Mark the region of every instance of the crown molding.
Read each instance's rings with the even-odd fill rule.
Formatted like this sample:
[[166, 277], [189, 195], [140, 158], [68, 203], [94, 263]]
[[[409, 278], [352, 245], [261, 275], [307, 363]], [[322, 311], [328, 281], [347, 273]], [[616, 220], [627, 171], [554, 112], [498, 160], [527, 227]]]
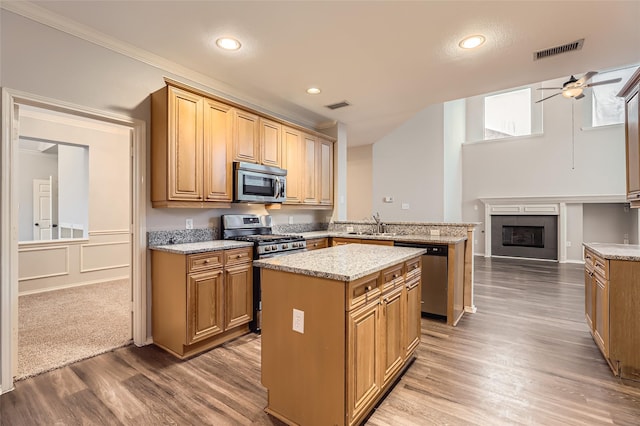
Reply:
[[284, 117], [304, 127], [316, 128], [318, 123], [293, 111], [282, 109], [260, 99], [256, 99], [226, 83], [179, 64], [170, 60], [107, 35], [92, 28], [49, 11], [28, 1], [6, 1], [0, 1], [0, 8], [55, 29], [136, 60], [204, 86], [207, 90], [226, 98], [232, 98], [238, 102], [256, 110], [272, 115]]

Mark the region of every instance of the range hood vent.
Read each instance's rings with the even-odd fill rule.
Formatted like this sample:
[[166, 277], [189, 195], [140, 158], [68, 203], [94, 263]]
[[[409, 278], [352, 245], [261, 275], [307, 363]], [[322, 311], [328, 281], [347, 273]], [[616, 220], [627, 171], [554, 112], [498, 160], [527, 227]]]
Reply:
[[584, 39], [580, 39], [560, 46], [553, 47], [538, 51], [534, 52], [533, 57], [534, 61], [548, 57], [573, 51], [582, 49], [584, 41]]
[[346, 101], [341, 101], [343, 102], [333, 103], [335, 104], [326, 105], [326, 107], [332, 110], [333, 110], [345, 107], [351, 105]]

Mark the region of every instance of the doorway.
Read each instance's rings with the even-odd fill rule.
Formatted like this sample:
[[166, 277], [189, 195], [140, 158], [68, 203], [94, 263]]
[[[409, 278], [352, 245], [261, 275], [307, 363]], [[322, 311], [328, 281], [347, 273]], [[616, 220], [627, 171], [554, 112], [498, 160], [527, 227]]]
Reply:
[[[55, 293], [84, 290], [105, 282], [126, 292], [126, 300], [116, 303], [126, 309], [128, 317], [128, 340], [139, 346], [147, 343], [146, 301], [146, 251], [144, 218], [146, 194], [144, 187], [145, 153], [145, 124], [141, 121], [3, 89], [2, 94], [3, 103], [2, 114], [4, 131], [1, 155], [2, 175], [0, 222], [0, 253], [2, 257], [2, 270], [0, 274], [0, 391], [5, 392], [12, 389], [14, 377], [18, 374], [19, 346], [18, 332], [20, 327], [19, 307], [23, 298], [53, 299]], [[92, 210], [99, 212], [105, 210], [113, 197], [111, 181], [115, 178], [97, 163], [90, 161], [91, 143], [87, 143], [87, 162], [90, 174], [93, 167], [95, 172], [88, 180], [66, 175], [67, 184], [62, 185], [63, 176], [57, 176], [56, 214], [52, 214], [52, 230], [49, 241], [21, 241], [17, 231], [20, 226], [21, 210], [19, 206], [20, 141], [21, 130], [21, 109], [42, 112], [58, 116], [48, 130], [59, 131], [61, 122], [82, 121], [91, 123], [103, 133], [116, 129], [126, 137], [123, 156], [119, 156], [119, 164], [107, 166], [120, 171], [118, 179], [123, 180], [123, 165], [129, 172], [124, 174], [126, 191], [125, 220], [113, 221], [113, 213], [101, 221], [90, 215]], [[83, 192], [82, 185], [92, 181], [105, 192], [90, 197], [86, 203], [88, 211], [84, 218], [82, 205], [63, 196], [62, 192], [73, 195]], [[29, 135], [31, 139], [46, 143], [57, 142], [60, 149], [85, 143], [40, 135]], [[111, 149], [100, 151], [103, 147], [93, 147], [97, 159], [113, 154]], [[83, 168], [64, 166], [58, 170], [77, 170]], [[44, 261], [33, 261], [45, 253]], [[89, 341], [91, 333], [83, 335], [85, 341]], [[73, 258], [74, 252], [79, 254], [77, 263]]]

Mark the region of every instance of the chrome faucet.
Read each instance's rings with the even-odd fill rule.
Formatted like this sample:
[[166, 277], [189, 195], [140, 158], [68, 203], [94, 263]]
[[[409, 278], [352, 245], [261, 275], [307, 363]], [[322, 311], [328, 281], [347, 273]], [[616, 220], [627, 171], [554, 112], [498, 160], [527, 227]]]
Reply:
[[376, 226], [376, 230], [373, 232], [382, 233], [383, 231], [383, 229], [384, 225], [381, 220], [379, 212], [376, 212], [372, 217], [375, 222]]

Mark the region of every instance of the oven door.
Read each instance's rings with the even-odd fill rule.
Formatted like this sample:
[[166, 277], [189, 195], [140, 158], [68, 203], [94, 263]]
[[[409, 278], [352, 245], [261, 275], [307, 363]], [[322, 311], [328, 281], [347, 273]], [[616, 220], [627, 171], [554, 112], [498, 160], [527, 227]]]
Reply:
[[286, 176], [272, 174], [255, 171], [237, 169], [235, 174], [234, 197], [235, 202], [277, 203], [281, 203], [285, 201], [286, 187]]

